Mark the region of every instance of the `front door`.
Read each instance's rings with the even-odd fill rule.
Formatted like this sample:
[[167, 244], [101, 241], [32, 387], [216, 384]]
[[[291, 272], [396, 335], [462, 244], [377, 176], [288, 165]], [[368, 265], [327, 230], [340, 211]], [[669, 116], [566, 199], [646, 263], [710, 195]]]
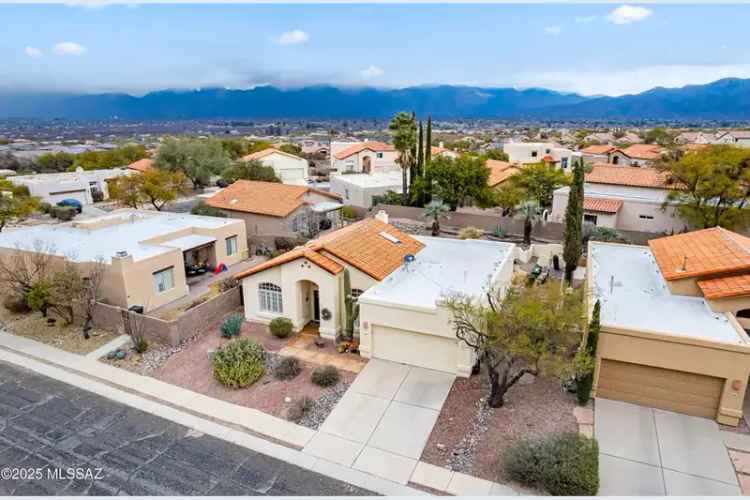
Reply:
[[313, 309], [314, 307], [313, 316], [313, 320], [317, 323], [321, 322], [320, 321], [320, 313], [319, 294], [319, 290], [315, 289], [313, 292]]

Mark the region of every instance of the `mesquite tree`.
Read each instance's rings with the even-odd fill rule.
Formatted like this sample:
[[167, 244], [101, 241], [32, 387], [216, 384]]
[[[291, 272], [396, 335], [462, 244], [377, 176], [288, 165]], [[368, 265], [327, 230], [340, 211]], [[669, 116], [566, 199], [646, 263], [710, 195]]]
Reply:
[[561, 289], [559, 285], [551, 283], [533, 287], [513, 286], [503, 298], [501, 291], [493, 290], [488, 293], [485, 301], [481, 302], [474, 297], [455, 295], [448, 298], [446, 304], [452, 314], [452, 324], [457, 338], [476, 351], [479, 360], [487, 372], [490, 384], [489, 406], [495, 408], [504, 406], [506, 392], [526, 374], [539, 375], [572, 376], [574, 369], [573, 360], [583, 332], [583, 302], [580, 290]]

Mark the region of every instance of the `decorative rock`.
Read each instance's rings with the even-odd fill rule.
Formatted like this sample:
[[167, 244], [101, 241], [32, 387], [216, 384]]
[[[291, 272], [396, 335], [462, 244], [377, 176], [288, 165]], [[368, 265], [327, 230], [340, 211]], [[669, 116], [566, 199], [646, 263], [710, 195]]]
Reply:
[[312, 429], [317, 430], [323, 422], [328, 416], [349, 387], [349, 384], [339, 383], [333, 389], [326, 392], [314, 402], [312, 408], [304, 415], [299, 424]]
[[121, 360], [125, 359], [126, 355], [125, 351], [119, 350], [118, 350], [115, 355], [116, 359]]
[[593, 425], [587, 424], [580, 424], [579, 427], [579, 434], [580, 434], [588, 438], [593, 438], [594, 428], [593, 430]]
[[106, 357], [111, 360], [116, 358], [115, 357], [117, 356], [117, 352], [116, 350], [112, 350], [107, 353]]
[[290, 403], [292, 402], [292, 398], [287, 396], [287, 397], [284, 398], [284, 402], [286, 403]]
[[578, 424], [584, 424], [593, 425], [594, 421], [594, 415], [593, 410], [588, 408], [582, 407], [574, 407], [573, 413], [575, 417]]
[[737, 472], [744, 474], [750, 474], [750, 453], [741, 452], [733, 450], [729, 450], [729, 454]]

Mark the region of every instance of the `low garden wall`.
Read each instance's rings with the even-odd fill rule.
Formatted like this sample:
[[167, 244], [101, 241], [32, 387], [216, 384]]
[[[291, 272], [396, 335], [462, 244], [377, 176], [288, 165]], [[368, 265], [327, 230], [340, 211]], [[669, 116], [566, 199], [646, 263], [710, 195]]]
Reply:
[[[174, 320], [169, 321], [154, 317], [147, 314], [139, 315], [144, 335], [148, 340], [157, 341], [175, 346], [184, 339], [205, 331], [218, 321], [241, 305], [241, 287], [236, 287], [186, 311]], [[97, 303], [94, 313], [94, 323], [96, 327], [124, 333], [123, 313], [125, 310], [119, 307], [101, 303]]]

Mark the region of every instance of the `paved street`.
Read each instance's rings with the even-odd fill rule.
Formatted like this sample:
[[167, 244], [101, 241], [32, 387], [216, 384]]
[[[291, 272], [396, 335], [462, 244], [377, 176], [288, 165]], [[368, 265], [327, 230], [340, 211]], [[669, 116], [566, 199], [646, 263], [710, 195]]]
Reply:
[[[41, 475], [38, 479], [0, 479], [0, 495], [367, 495], [372, 493], [336, 480], [194, 431], [188, 428], [8, 364], [0, 363], [0, 467], [25, 468], [24, 474]], [[99, 477], [67, 478], [68, 468], [79, 468], [81, 475]]]

